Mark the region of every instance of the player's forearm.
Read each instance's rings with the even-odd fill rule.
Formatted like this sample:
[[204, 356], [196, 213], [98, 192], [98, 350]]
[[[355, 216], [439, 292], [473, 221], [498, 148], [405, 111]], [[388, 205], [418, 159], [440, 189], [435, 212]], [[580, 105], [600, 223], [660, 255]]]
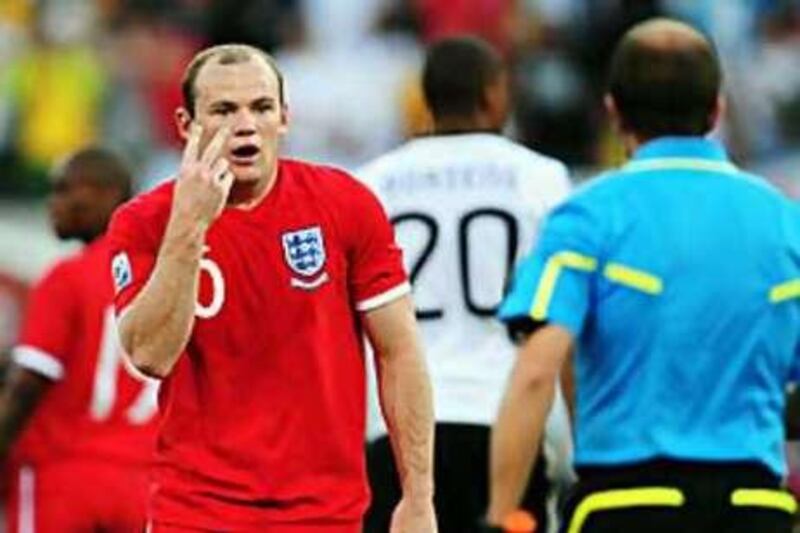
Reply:
[[404, 498], [430, 499], [433, 494], [432, 468], [433, 462], [433, 433], [434, 421], [431, 386], [427, 371], [421, 355], [417, 349], [410, 349], [404, 353], [386, 354], [379, 358], [380, 362], [379, 376], [382, 407], [393, 447]]
[[31, 417], [46, 391], [52, 382], [45, 377], [22, 368], [12, 365], [7, 382], [0, 395], [0, 459], [5, 459], [11, 447], [27, 422]]
[[203, 252], [205, 228], [201, 225], [173, 216], [168, 225], [155, 267], [147, 283], [123, 315], [120, 324], [120, 336], [125, 349], [137, 369], [149, 376], [162, 377], [168, 375], [188, 342], [194, 323], [194, 316], [199, 280], [199, 265]]
[[381, 405], [391, 441], [405, 500], [410, 501], [430, 500], [433, 493], [433, 426], [434, 422], [431, 385], [422, 354], [414, 316], [414, 306], [408, 295], [365, 314], [366, 330], [375, 352]]

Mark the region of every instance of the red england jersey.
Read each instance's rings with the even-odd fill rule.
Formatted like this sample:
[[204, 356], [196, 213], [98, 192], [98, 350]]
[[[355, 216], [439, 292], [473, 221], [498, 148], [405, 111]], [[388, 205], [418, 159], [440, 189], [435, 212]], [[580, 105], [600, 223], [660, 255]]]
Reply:
[[[364, 355], [359, 311], [368, 311], [410, 292], [400, 254], [387, 218], [371, 192], [342, 171], [282, 159], [274, 187], [260, 204], [249, 210], [227, 207], [206, 234], [194, 328], [188, 346], [161, 388], [160, 403], [165, 416], [158, 441], [152, 521], [204, 529], [262, 529], [287, 524], [359, 522], [369, 501], [364, 462], [365, 390]], [[111, 231], [117, 312], [122, 313], [146, 282], [152, 271], [170, 213], [174, 185], [173, 181], [131, 201], [114, 215]]]
[[154, 448], [157, 382], [133, 379], [124, 367], [112, 309], [113, 289], [108, 269], [108, 247], [101, 237], [73, 256], [57, 263], [39, 282], [30, 294], [19, 343], [12, 352], [15, 363], [56, 382], [46, 393], [16, 444], [11, 456], [19, 463], [35, 466], [71, 458], [92, 459], [124, 465], [143, 465], [151, 459]]

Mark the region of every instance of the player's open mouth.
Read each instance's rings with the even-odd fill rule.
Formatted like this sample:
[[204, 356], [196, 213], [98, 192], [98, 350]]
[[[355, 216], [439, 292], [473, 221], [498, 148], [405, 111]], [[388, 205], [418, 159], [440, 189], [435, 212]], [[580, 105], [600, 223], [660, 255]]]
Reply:
[[254, 144], [245, 144], [237, 147], [230, 152], [230, 162], [235, 165], [250, 165], [254, 164], [260, 152], [259, 147]]

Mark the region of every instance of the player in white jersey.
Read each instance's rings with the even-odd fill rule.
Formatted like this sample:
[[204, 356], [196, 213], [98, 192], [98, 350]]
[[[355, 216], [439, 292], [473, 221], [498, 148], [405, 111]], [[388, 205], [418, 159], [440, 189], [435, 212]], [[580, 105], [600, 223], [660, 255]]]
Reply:
[[[424, 96], [434, 120], [434, 135], [416, 138], [369, 164], [357, 174], [377, 193], [392, 219], [410, 274], [433, 383], [437, 426], [435, 466], [436, 488], [435, 504], [441, 533], [468, 533], [476, 530], [487, 505], [487, 483], [489, 434], [514, 357], [514, 348], [503, 326], [493, 318], [517, 258], [531, 246], [543, 216], [569, 193], [570, 185], [565, 165], [504, 138], [500, 133], [507, 116], [508, 101], [507, 74], [499, 55], [484, 42], [471, 38], [450, 38], [435, 44], [427, 54], [423, 75]], [[391, 511], [400, 495], [393, 469], [389, 441], [381, 430], [369, 446], [368, 461], [374, 502], [367, 516], [366, 532], [387, 531]], [[555, 409], [544, 448], [567, 463], [571, 440], [563, 401]], [[527, 505], [541, 524], [537, 531], [544, 532], [542, 471], [534, 477]]]

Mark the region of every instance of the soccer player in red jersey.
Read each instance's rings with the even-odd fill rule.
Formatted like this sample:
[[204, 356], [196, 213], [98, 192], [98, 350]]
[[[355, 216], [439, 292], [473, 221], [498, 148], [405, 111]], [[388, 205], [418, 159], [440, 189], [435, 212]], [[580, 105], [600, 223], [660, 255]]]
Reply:
[[129, 172], [114, 155], [94, 147], [74, 154], [55, 173], [50, 206], [53, 226], [60, 239], [77, 238], [87, 244], [80, 252], [55, 264], [32, 291], [19, 341], [12, 353], [13, 362], [8, 382], [0, 397], [0, 458], [7, 460], [9, 493], [6, 503], [7, 531], [11, 533], [136, 532], [144, 527], [147, 490], [147, 464], [151, 459], [155, 440], [156, 380], [134, 379], [125, 371], [112, 311], [113, 287], [107, 265], [109, 252], [104, 234], [114, 208], [130, 196]]
[[432, 501], [432, 408], [430, 385], [420, 350], [406, 276], [391, 228], [377, 200], [366, 188], [341, 170], [278, 158], [278, 145], [288, 123], [282, 76], [271, 58], [257, 49], [241, 45], [223, 45], [200, 52], [187, 67], [183, 87], [185, 106], [175, 112], [179, 131], [187, 141], [178, 177], [128, 203], [115, 214], [110, 231], [120, 337], [135, 366], [144, 373], [163, 379], [159, 402], [165, 413], [158, 440], [149, 526], [156, 533], [184, 531], [226, 531], [272, 533], [358, 533], [369, 498], [364, 459], [365, 399], [363, 332], [375, 348], [383, 405], [399, 467], [403, 496], [394, 514], [391, 532], [430, 533], [436, 530]]

